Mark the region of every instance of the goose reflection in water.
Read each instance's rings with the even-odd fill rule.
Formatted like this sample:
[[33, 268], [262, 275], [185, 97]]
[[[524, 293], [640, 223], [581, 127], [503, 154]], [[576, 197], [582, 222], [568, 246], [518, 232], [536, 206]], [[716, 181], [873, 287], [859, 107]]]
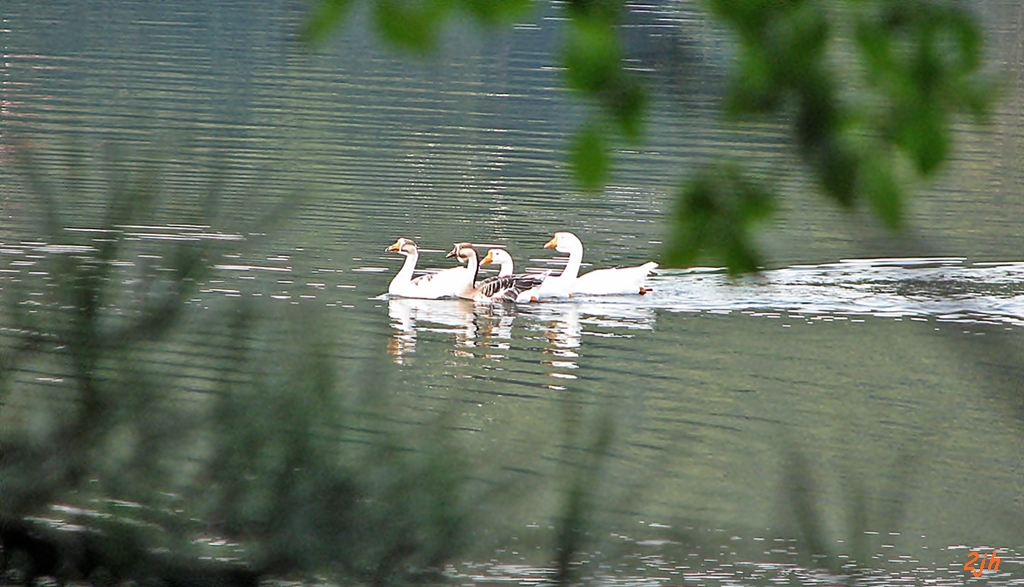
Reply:
[[[524, 350], [536, 347], [529, 340], [544, 340], [539, 363], [559, 369], [548, 374], [559, 379], [576, 379], [571, 372], [579, 367], [575, 362], [585, 335], [598, 336], [631, 336], [618, 330], [652, 330], [656, 315], [652, 309], [616, 303], [576, 301], [525, 306], [506, 304], [477, 304], [467, 300], [430, 300], [394, 298], [388, 301], [389, 314], [394, 332], [388, 343], [388, 351], [398, 363], [404, 363], [408, 355], [415, 352], [421, 333], [439, 333], [449, 335], [454, 344], [452, 351], [455, 355], [500, 360], [507, 356], [499, 351], [520, 347]], [[517, 320], [522, 333], [516, 338], [512, 328]], [[473, 353], [473, 348], [486, 348], [484, 353]]]
[[396, 357], [396, 362], [404, 362], [400, 359], [407, 354], [415, 352], [418, 333], [423, 332], [435, 332], [455, 335], [457, 345], [472, 345], [477, 336], [477, 326], [474, 316], [474, 303], [466, 300], [434, 300], [407, 298], [393, 298], [388, 301], [388, 309], [392, 327], [396, 331], [388, 343], [388, 352]]
[[554, 357], [543, 359], [541, 363], [552, 368], [546, 375], [561, 381], [544, 386], [548, 388], [559, 391], [567, 389], [561, 384], [566, 380], [574, 380], [578, 377], [570, 371], [580, 368], [575, 360], [579, 355], [577, 351], [581, 344], [583, 331], [580, 319], [579, 305], [574, 304], [558, 304], [559, 308], [545, 307], [544, 310], [552, 309], [556, 311], [543, 312], [546, 316], [536, 316], [543, 319], [537, 325], [543, 329], [548, 346], [543, 352]]
[[396, 357], [396, 362], [403, 363], [402, 357], [416, 351], [418, 333], [429, 332], [453, 335], [456, 355], [474, 356], [464, 349], [484, 345], [492, 348], [509, 349], [515, 312], [510, 306], [477, 304], [468, 300], [434, 300], [403, 298], [393, 298], [388, 301], [389, 316], [394, 333], [388, 344], [388, 353]]

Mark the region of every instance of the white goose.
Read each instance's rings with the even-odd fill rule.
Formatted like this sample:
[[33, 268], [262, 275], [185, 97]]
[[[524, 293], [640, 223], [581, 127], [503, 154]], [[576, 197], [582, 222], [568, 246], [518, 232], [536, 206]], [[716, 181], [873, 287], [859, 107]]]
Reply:
[[553, 248], [560, 252], [569, 254], [568, 264], [560, 275], [551, 277], [545, 280], [540, 291], [542, 296], [564, 297], [579, 294], [589, 295], [644, 294], [652, 290], [642, 285], [648, 274], [659, 265], [653, 261], [638, 266], [613, 268], [592, 270], [582, 276], [578, 276], [583, 256], [583, 246], [579, 238], [569, 232], [556, 232], [551, 240], [543, 248]]
[[468, 277], [464, 277], [461, 286], [455, 293], [458, 297], [481, 302], [494, 302], [501, 301], [514, 302], [523, 293], [541, 285], [544, 277], [531, 275], [501, 275], [489, 278], [477, 283], [476, 279], [479, 269], [478, 255], [471, 243], [456, 243], [452, 251], [448, 253], [447, 257], [455, 257], [466, 264], [469, 271]]
[[388, 293], [395, 296], [424, 299], [435, 299], [443, 297], [455, 296], [467, 277], [472, 279], [474, 274], [468, 268], [459, 266], [413, 278], [413, 273], [418, 260], [418, 248], [412, 240], [400, 237], [396, 242], [384, 249], [388, 252], [397, 252], [407, 256], [402, 267], [389, 284]]

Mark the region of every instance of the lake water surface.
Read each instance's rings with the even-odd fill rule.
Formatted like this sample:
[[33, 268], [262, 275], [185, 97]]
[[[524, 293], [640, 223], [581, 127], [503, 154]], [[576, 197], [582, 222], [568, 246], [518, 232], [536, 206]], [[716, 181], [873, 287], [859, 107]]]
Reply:
[[[587, 581], [604, 584], [831, 584], [840, 580], [809, 564], [804, 541], [808, 517], [796, 510], [787, 488], [804, 487], [834, 556], [847, 561], [858, 544], [871, 553], [863, 583], [956, 585], [975, 580], [964, 566], [971, 551], [998, 552], [1002, 567], [976, 581], [1024, 586], [1024, 171], [1021, 166], [1023, 13], [1014, 2], [981, 2], [995, 65], [1007, 71], [1006, 95], [988, 125], [962, 125], [955, 160], [935, 184], [919, 187], [906, 234], [889, 235], [863, 213], [837, 211], [812, 192], [778, 124], [730, 126], [717, 110], [729, 53], [727, 36], [687, 1], [631, 6], [630, 51], [656, 91], [646, 142], [617, 154], [613, 184], [600, 196], [578, 195], [566, 176], [562, 149], [584, 110], [562, 88], [557, 67], [558, 6], [544, 4], [530, 22], [495, 33], [457, 24], [446, 30], [439, 54], [416, 59], [379, 46], [359, 10], [329, 45], [310, 53], [292, 41], [306, 7], [299, 2], [3, 2], [0, 83], [0, 287], [7, 298], [44, 299], [59, 258], [89, 258], [102, 249], [103, 200], [119, 176], [138, 184], [156, 169], [161, 201], [147, 221], [116, 226], [126, 243], [109, 278], [123, 294], [106, 310], [116, 323], [150, 296], [137, 279], [173, 265], [167, 243], [208, 244], [204, 273], [167, 348], [153, 355], [152, 371], [173, 374], [197, 412], [202, 391], [224, 376], [203, 361], [229, 347], [219, 321], [243, 306], [282, 331], [297, 307], [330, 339], [330, 358], [342, 384], [392, 390], [392, 415], [399, 428], [415, 431], [442, 416], [483, 483], [510, 484], [518, 495], [496, 509], [468, 558], [447, 570], [458, 584], [543, 583], [549, 575], [551, 528], [561, 505], [567, 469], [586, 461], [585, 446], [605, 421], [615, 438], [601, 466]], [[676, 186], [687, 173], [720, 156], [737, 157], [787, 194], [782, 213], [762, 237], [771, 265], [760, 275], [733, 279], [713, 268], [663, 268], [649, 281], [653, 293], [513, 306], [484, 306], [461, 301], [389, 299], [381, 295], [403, 259], [383, 249], [401, 235], [424, 246], [421, 268], [448, 267], [444, 254], [456, 240], [507, 246], [521, 268], [556, 268], [560, 256], [541, 248], [555, 230], [572, 230], [583, 239], [589, 268], [658, 260]], [[0, 413], [4, 436], [46, 437], [66, 400], [68, 373], [42, 359], [17, 368]], [[28, 152], [61, 210], [59, 239], [42, 230], [45, 209], [20, 166]], [[220, 195], [214, 211], [200, 214], [206, 192]], [[4, 337], [16, 337], [19, 327], [5, 309]], [[178, 457], [186, 470], [200, 451]]]

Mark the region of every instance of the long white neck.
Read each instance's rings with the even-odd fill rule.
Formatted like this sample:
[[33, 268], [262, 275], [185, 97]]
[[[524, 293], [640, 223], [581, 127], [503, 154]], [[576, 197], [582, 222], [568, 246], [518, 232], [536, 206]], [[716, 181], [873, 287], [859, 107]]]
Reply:
[[500, 264], [499, 276], [505, 276], [512, 275], [514, 271], [514, 262], [510, 257]]
[[569, 281], [573, 281], [577, 278], [579, 270], [581, 266], [583, 254], [583, 247], [581, 243], [573, 243], [569, 249], [569, 259], [563, 271], [559, 276], [558, 279]]
[[477, 255], [474, 250], [470, 249], [465, 255], [466, 261], [466, 280], [459, 297], [472, 298], [475, 291], [477, 276], [479, 268]]
[[403, 284], [409, 283], [412, 279], [415, 267], [418, 261], [418, 251], [407, 255], [402, 267], [392, 280], [389, 286], [389, 293], [395, 293], [395, 289], [399, 287]]

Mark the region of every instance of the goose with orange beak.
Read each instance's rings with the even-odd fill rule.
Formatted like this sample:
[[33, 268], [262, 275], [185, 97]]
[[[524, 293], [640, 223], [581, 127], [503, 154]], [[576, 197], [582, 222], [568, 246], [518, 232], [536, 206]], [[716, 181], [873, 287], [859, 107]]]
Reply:
[[413, 278], [414, 271], [418, 260], [419, 251], [414, 241], [406, 238], [398, 238], [396, 242], [386, 248], [385, 252], [395, 252], [405, 255], [406, 259], [402, 267], [389, 284], [388, 293], [393, 296], [426, 299], [435, 299], [445, 297], [454, 297], [462, 286], [467, 274], [471, 279], [473, 274], [465, 267], [458, 266]]
[[487, 254], [480, 262], [481, 266], [491, 264], [499, 264], [499, 269], [498, 276], [506, 276], [514, 274], [514, 262], [511, 256], [506, 250], [494, 248], [488, 250]]
[[583, 260], [583, 244], [577, 236], [569, 232], [556, 232], [551, 240], [543, 246], [570, 255], [567, 264], [562, 274], [546, 279], [541, 293], [548, 296], [565, 297], [576, 295], [600, 295], [645, 294], [652, 290], [644, 286], [644, 282], [649, 274], [659, 265], [653, 261], [638, 266], [597, 269], [588, 272], [582, 276], [578, 275]]
[[498, 277], [514, 277], [524, 285], [535, 284], [528, 289], [518, 293], [515, 301], [519, 303], [536, 302], [543, 294], [543, 282], [550, 277], [550, 272], [530, 274], [514, 274], [514, 262], [511, 256], [506, 250], [495, 248], [489, 250], [480, 263], [481, 265], [496, 264], [500, 266]]
[[456, 243], [452, 251], [448, 253], [448, 257], [455, 257], [464, 262], [471, 273], [469, 278], [464, 280], [456, 295], [462, 298], [469, 299], [479, 302], [517, 302], [522, 294], [541, 285], [544, 276], [536, 275], [501, 275], [485, 279], [479, 282], [476, 281], [479, 269], [478, 255], [471, 243]]

